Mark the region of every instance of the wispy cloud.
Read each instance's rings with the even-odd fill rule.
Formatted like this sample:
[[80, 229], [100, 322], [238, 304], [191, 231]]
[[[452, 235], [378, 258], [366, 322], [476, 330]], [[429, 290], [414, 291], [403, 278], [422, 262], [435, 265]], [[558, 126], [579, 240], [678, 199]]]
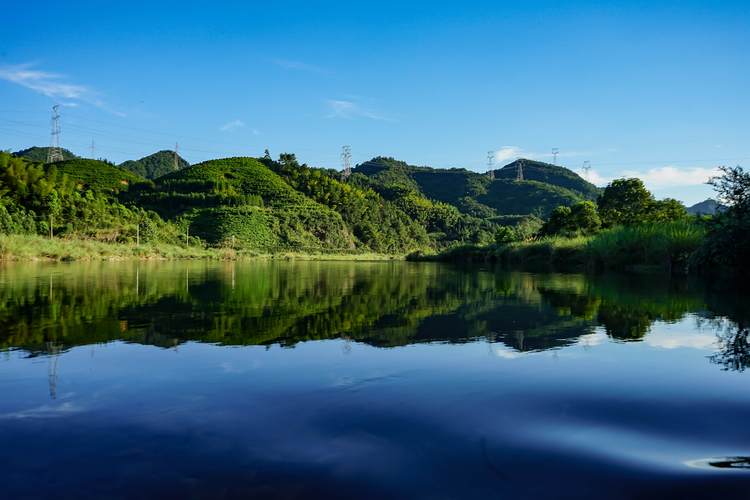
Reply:
[[327, 100], [326, 104], [329, 109], [329, 113], [325, 116], [328, 118], [335, 118], [350, 119], [363, 118], [381, 121], [394, 121], [393, 119], [363, 106], [352, 100]]
[[109, 108], [96, 91], [87, 86], [69, 82], [65, 76], [60, 74], [36, 69], [33, 64], [28, 63], [17, 65], [0, 67], [0, 79], [12, 82], [46, 96], [59, 102], [62, 106], [73, 107], [78, 106], [79, 102], [84, 102], [95, 106], [106, 111], [119, 116], [124, 116], [124, 114]]
[[220, 128], [221, 131], [233, 131], [242, 128], [246, 127], [246, 124], [242, 121], [238, 119], [236, 119], [223, 124]]
[[279, 67], [289, 70], [302, 71], [321, 74], [329, 72], [323, 68], [316, 65], [294, 60], [282, 59], [273, 59], [272, 63]]

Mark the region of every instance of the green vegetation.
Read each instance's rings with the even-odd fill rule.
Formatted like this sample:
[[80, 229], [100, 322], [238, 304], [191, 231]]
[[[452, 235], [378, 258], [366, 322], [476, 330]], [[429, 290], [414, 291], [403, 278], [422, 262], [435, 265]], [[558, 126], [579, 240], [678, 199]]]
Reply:
[[[43, 163], [47, 161], [49, 151], [50, 147], [38, 147], [34, 146], [26, 149], [15, 152], [13, 156], [25, 159], [32, 162], [38, 162]], [[79, 158], [67, 149], [61, 148], [61, 152], [64, 160], [69, 160]]]
[[[618, 179], [600, 191], [566, 168], [522, 159], [495, 171], [496, 179], [462, 169], [437, 169], [413, 166], [391, 158], [377, 157], [356, 167], [347, 180], [339, 172], [300, 165], [293, 154], [280, 154], [279, 159], [229, 158], [212, 160], [173, 171], [173, 153], [163, 151], [127, 165], [152, 177], [168, 166], [170, 171], [152, 180], [105, 161], [74, 158], [48, 165], [0, 152], [0, 234], [37, 236], [127, 245], [159, 247], [185, 247], [184, 255], [212, 255], [220, 250], [228, 255], [303, 253], [413, 255], [418, 258], [499, 260], [510, 265], [622, 270], [657, 269], [679, 272], [725, 268], [749, 272], [744, 256], [748, 251], [748, 176], [741, 168], [729, 169], [714, 183], [728, 209], [711, 216], [690, 216], [683, 205], [672, 199], [656, 200], [639, 179]], [[31, 148], [25, 155], [40, 155], [43, 148]], [[519, 168], [523, 168], [524, 180], [516, 180]], [[8, 255], [31, 255], [24, 249]], [[179, 255], [184, 253], [168, 250], [161, 254]], [[89, 247], [95, 256], [107, 254]]]
[[[137, 160], [131, 160], [121, 163], [119, 167], [134, 173], [139, 176], [149, 179], [154, 179], [175, 171], [175, 151], [163, 150]], [[177, 170], [183, 169], [189, 167], [189, 163], [178, 155], [177, 158]]]
[[673, 199], [656, 200], [639, 179], [618, 179], [607, 186], [598, 198], [598, 204], [588, 201], [557, 207], [535, 235], [527, 236], [507, 228], [499, 228], [493, 245], [485, 246], [472, 245], [457, 247], [436, 256], [413, 255], [414, 259], [497, 261], [516, 267], [571, 269], [649, 271], [660, 270], [673, 273], [697, 272], [707, 274], [724, 269], [736, 273], [735, 278], [750, 275], [746, 256], [750, 254], [750, 174], [738, 167], [724, 169], [724, 175], [711, 181], [729, 208], [713, 217], [702, 218], [689, 216], [683, 205]]

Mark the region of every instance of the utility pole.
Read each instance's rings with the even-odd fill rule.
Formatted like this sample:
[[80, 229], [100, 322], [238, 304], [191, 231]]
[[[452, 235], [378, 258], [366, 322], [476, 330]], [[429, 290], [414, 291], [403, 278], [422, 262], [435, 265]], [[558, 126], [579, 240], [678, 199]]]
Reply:
[[345, 145], [342, 147], [342, 151], [341, 155], [343, 171], [342, 172], [342, 176], [343, 180], [348, 180], [351, 174], [351, 148], [349, 145]]
[[59, 105], [52, 105], [51, 130], [51, 142], [50, 147], [48, 150], [47, 159], [47, 163], [52, 163], [64, 160], [60, 146], [60, 131], [61, 133], [60, 122]]
[[488, 151], [487, 156], [488, 172], [487, 174], [490, 181], [493, 181], [495, 177], [494, 172], [495, 152], [493, 151]]
[[178, 151], [178, 144], [176, 141], [174, 151], [174, 164], [173, 168], [175, 172], [176, 171], [179, 170]]
[[517, 181], [522, 181], [524, 180], [523, 171], [523, 161], [524, 160], [521, 159], [517, 160]]
[[591, 162], [587, 160], [583, 162], [583, 164], [582, 169], [584, 173], [584, 179], [589, 182], [589, 172], [591, 168]]
[[557, 165], [557, 158], [559, 151], [559, 149], [557, 148], [552, 148], [553, 161], [553, 165]]

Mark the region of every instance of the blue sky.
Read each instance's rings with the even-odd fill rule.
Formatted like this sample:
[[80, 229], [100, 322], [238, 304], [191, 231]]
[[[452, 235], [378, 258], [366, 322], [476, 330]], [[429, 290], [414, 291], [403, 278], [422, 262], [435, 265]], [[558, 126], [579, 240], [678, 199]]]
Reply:
[[0, 48], [0, 148], [12, 150], [49, 143], [49, 116], [52, 103], [61, 103], [63, 146], [86, 156], [93, 138], [96, 154], [118, 162], [179, 145], [181, 154], [191, 162], [226, 156], [294, 152], [309, 165], [339, 168], [341, 146], [350, 143], [355, 163], [380, 155], [393, 156], [413, 164], [486, 170], [488, 151], [494, 151], [498, 165], [520, 156], [550, 161], [552, 147], [561, 151], [557, 162], [575, 170], [590, 160], [590, 178], [600, 185], [618, 176], [641, 176], [658, 197], [671, 196], [692, 204], [712, 194], [703, 183], [718, 165], [750, 164], [750, 55], [750, 2], [343, 2], [157, 2], [22, 2], [1, 0], [4, 20]]

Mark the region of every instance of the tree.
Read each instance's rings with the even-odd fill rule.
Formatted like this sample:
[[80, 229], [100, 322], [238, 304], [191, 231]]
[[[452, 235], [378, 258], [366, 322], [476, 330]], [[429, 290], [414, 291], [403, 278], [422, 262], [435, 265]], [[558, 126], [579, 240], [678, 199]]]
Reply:
[[590, 201], [584, 201], [575, 204], [571, 207], [565, 206], [559, 206], [554, 209], [547, 222], [542, 226], [541, 233], [544, 235], [562, 235], [569, 236], [595, 234], [601, 226], [601, 221], [594, 203]]
[[649, 216], [655, 202], [653, 195], [648, 191], [642, 181], [636, 177], [627, 179], [618, 179], [611, 182], [599, 197], [597, 202], [602, 224], [606, 226], [611, 226], [619, 224], [630, 225], [642, 222]]
[[601, 228], [601, 220], [595, 204], [590, 201], [584, 201], [576, 204], [571, 207], [570, 220], [570, 226], [576, 231], [582, 234], [594, 234]]
[[720, 168], [722, 175], [710, 179], [708, 183], [717, 191], [719, 200], [730, 207], [735, 212], [743, 214], [750, 211], [750, 172], [745, 172], [741, 166], [731, 167], [721, 166]]
[[687, 218], [688, 214], [687, 210], [681, 202], [672, 198], [666, 198], [666, 199], [655, 201], [650, 214], [647, 219], [652, 222], [664, 222], [677, 220]]
[[710, 180], [709, 183], [717, 190], [720, 200], [728, 205], [728, 209], [712, 217], [707, 221], [708, 231], [704, 242], [693, 257], [693, 263], [707, 271], [713, 272], [718, 268], [723, 268], [729, 270], [735, 278], [746, 277], [750, 276], [750, 261], [747, 257], [750, 253], [750, 175], [739, 166], [733, 168], [721, 167], [723, 175]]

